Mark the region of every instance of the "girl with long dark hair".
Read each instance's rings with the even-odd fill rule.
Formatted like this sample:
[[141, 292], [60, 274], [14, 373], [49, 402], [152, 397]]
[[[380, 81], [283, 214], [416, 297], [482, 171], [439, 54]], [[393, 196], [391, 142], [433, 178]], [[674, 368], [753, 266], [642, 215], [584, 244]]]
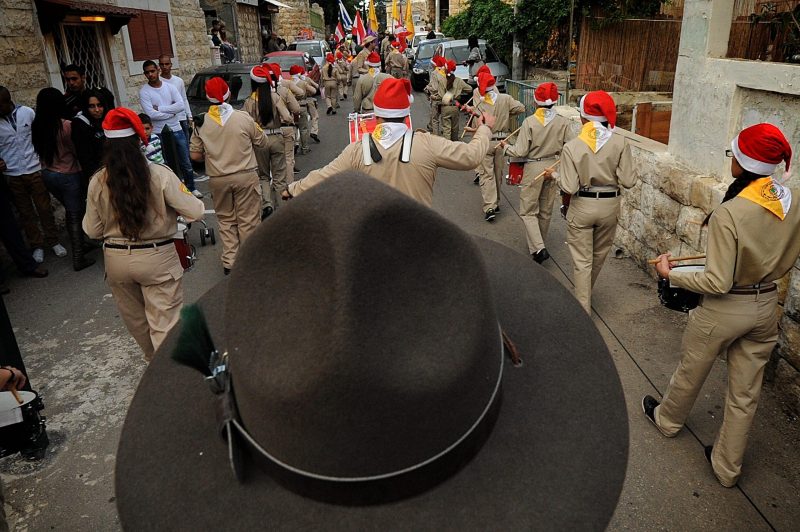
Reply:
[[136, 113], [126, 108], [118, 108], [109, 112], [102, 125], [107, 138], [103, 165], [89, 183], [87, 210], [82, 227], [90, 237], [103, 240], [106, 278], [123, 320], [148, 361], [178, 319], [183, 300], [182, 281], [183, 269], [173, 242], [179, 214], [190, 222], [203, 218], [204, 204], [191, 193], [167, 166], [147, 162], [139, 144], [148, 142], [141, 121]]
[[105, 95], [96, 89], [89, 89], [82, 94], [79, 103], [81, 111], [72, 120], [72, 139], [83, 174], [84, 195], [90, 178], [99, 168], [102, 161], [105, 136], [102, 127], [103, 120], [111, 108]]
[[642, 406], [645, 414], [665, 436], [674, 437], [683, 426], [698, 394], [715, 361], [721, 353], [727, 353], [728, 385], [722, 424], [713, 446], [706, 446], [705, 455], [720, 483], [726, 487], [733, 487], [740, 477], [748, 436], [759, 400], [764, 372], [778, 337], [778, 291], [775, 282], [791, 270], [800, 253], [800, 190], [788, 188], [770, 176], [788, 169], [792, 156], [791, 146], [781, 131], [771, 124], [760, 124], [743, 129], [732, 142], [730, 153], [732, 182], [720, 206], [713, 211], [708, 225], [705, 270], [689, 272], [673, 269], [669, 254], [660, 255], [656, 268], [659, 275], [669, 280], [670, 285], [702, 294], [699, 306], [692, 311], [683, 336], [681, 359], [660, 404], [653, 396], [644, 396]]
[[273, 74], [270, 68], [258, 64], [250, 72], [252, 93], [245, 102], [243, 108], [263, 130], [268, 144], [264, 147], [255, 147], [255, 154], [258, 165], [259, 180], [268, 182], [272, 176], [272, 185], [267, 185], [268, 194], [264, 194], [262, 184], [262, 220], [272, 212], [274, 203], [289, 182], [284, 147], [283, 133], [281, 129], [282, 124], [291, 124], [294, 120], [280, 97], [272, 88], [271, 82]]
[[84, 256], [86, 244], [80, 225], [85, 209], [85, 196], [82, 190], [82, 175], [72, 138], [72, 125], [70, 121], [61, 118], [66, 111], [64, 95], [58, 90], [52, 87], [43, 89], [38, 93], [36, 101], [36, 116], [31, 125], [32, 141], [34, 148], [39, 155], [42, 166], [42, 177], [46, 187], [65, 207], [67, 229], [69, 233], [72, 251], [73, 269], [79, 271], [92, 265], [95, 261]]
[[485, 63], [485, 58], [480, 48], [477, 36], [472, 35], [468, 37], [468, 44], [469, 54], [465, 63], [469, 68], [469, 72], [470, 78], [476, 76], [478, 71]]
[[338, 99], [338, 87], [337, 68], [334, 64], [334, 56], [331, 52], [326, 55], [326, 62], [322, 69], [321, 75], [321, 79], [324, 89], [327, 108], [326, 115], [336, 114], [336, 110], [339, 106]]

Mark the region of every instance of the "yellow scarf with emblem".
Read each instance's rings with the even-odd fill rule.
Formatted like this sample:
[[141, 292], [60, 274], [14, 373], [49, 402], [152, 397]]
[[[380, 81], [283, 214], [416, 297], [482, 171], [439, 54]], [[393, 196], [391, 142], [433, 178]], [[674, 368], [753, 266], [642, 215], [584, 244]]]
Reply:
[[227, 121], [232, 115], [234, 110], [230, 104], [224, 103], [219, 105], [212, 105], [209, 107], [208, 116], [216, 123], [221, 126], [224, 126]]
[[578, 138], [583, 142], [596, 154], [607, 142], [613, 134], [611, 129], [605, 127], [599, 122], [590, 121], [583, 125]]
[[792, 197], [791, 190], [775, 182], [769, 177], [764, 177], [753, 181], [738, 194], [738, 196], [753, 202], [761, 206], [783, 220], [789, 212]]
[[541, 107], [535, 111], [534, 116], [537, 120], [542, 126], [547, 126], [553, 119], [556, 115], [555, 110]]

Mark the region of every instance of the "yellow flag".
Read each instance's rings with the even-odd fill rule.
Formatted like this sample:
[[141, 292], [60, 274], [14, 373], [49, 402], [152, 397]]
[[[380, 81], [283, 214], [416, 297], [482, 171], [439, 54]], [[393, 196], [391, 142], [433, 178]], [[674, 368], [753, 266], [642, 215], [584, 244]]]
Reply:
[[371, 30], [377, 34], [378, 30], [378, 21], [375, 9], [375, 0], [370, 0], [368, 19], [369, 26], [371, 27]]
[[401, 21], [400, 15], [399, 0], [393, 0], [392, 5], [392, 27], [391, 31], [394, 31], [394, 27]]
[[409, 33], [412, 38], [415, 33], [415, 30], [413, 21], [412, 0], [407, 0], [406, 8], [405, 21], [405, 28]]

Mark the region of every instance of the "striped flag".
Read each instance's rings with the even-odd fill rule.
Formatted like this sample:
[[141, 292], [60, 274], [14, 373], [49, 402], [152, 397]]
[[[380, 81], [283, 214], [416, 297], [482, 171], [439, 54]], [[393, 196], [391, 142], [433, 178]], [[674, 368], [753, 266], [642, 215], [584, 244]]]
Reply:
[[367, 36], [366, 31], [360, 16], [360, 12], [356, 10], [356, 15], [355, 22], [352, 29], [353, 34], [356, 39], [357, 44], [362, 44], [364, 40]]
[[340, 19], [346, 30], [350, 30], [353, 26], [353, 22], [341, 0], [339, 0], [339, 11]]
[[335, 35], [338, 43], [344, 41], [345, 37], [345, 31], [342, 25], [343, 24], [340, 20], [337, 24], [335, 32]]

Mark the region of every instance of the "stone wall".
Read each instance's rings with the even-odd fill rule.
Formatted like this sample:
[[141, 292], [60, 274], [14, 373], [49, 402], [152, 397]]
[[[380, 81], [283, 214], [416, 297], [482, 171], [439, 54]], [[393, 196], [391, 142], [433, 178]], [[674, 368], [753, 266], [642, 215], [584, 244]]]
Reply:
[[236, 43], [238, 48], [242, 63], [250, 64], [260, 62], [262, 55], [262, 44], [260, 25], [257, 7], [242, 4], [238, 4], [237, 7], [239, 38], [239, 42]]
[[0, 84], [10, 89], [14, 102], [33, 107], [37, 93], [40, 89], [50, 85], [45, 64], [44, 50], [41, 46], [42, 36], [32, 6], [31, 0], [0, 0]]
[[303, 28], [310, 28], [310, 17], [309, 15], [310, 9], [308, 0], [280, 0], [285, 4], [289, 5], [292, 9], [280, 8], [278, 13], [274, 15], [273, 24], [274, 31], [288, 42], [292, 42], [295, 40], [299, 30]]

